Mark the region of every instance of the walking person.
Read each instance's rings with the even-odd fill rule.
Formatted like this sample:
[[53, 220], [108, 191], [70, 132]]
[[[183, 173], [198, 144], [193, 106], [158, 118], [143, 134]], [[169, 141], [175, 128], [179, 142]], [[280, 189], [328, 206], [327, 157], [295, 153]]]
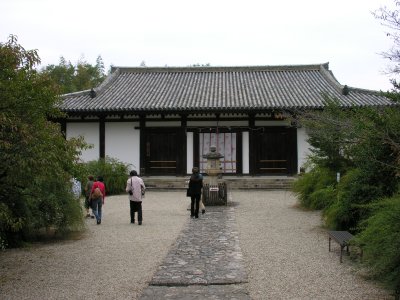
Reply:
[[201, 174], [199, 172], [199, 168], [195, 167], [193, 167], [192, 172], [192, 174], [189, 181], [188, 192], [191, 198], [191, 217], [198, 218], [199, 216], [199, 207], [201, 196], [203, 184], [203, 178]]
[[99, 225], [101, 224], [102, 214], [102, 206], [104, 205], [104, 201], [106, 196], [105, 188], [105, 184], [103, 182], [103, 178], [102, 176], [98, 176], [96, 181], [93, 183], [91, 191], [91, 205], [92, 211], [95, 216], [97, 224]]
[[135, 222], [135, 212], [137, 212], [138, 222], [139, 225], [142, 225], [142, 218], [143, 220], [142, 211], [142, 200], [145, 190], [145, 185], [142, 179], [137, 176], [137, 171], [133, 170], [130, 173], [130, 177], [127, 181], [126, 190], [129, 194], [130, 206], [130, 220], [133, 225]]
[[90, 205], [90, 198], [92, 187], [94, 182], [94, 178], [92, 175], [88, 175], [88, 180], [86, 184], [84, 189], [85, 193], [85, 199], [84, 206], [86, 210], [86, 217], [89, 218], [89, 217], [94, 218], [94, 215], [89, 213]]
[[[205, 211], [205, 206], [202, 199], [200, 199], [199, 208], [200, 211], [201, 209], [202, 214], [205, 214], [206, 210]], [[189, 211], [191, 211], [191, 205], [189, 202], [189, 205], [187, 209]]]

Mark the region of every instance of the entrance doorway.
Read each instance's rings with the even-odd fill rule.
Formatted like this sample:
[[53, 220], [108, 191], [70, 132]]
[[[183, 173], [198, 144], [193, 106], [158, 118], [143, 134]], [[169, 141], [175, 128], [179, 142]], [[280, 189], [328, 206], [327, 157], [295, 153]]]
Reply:
[[224, 174], [237, 174], [237, 133], [233, 132], [217, 133], [212, 132], [208, 133], [199, 133], [199, 157], [200, 173], [206, 173], [207, 160], [202, 156], [210, 151], [210, 146], [217, 146], [217, 152], [221, 153], [224, 157], [220, 159], [222, 172]]
[[179, 148], [181, 144], [179, 140], [179, 135], [177, 131], [169, 130], [161, 130], [159, 129], [146, 131], [145, 152], [145, 175], [175, 175], [179, 173], [179, 167], [180, 163], [179, 158], [179, 153], [182, 151]]
[[256, 131], [253, 135], [254, 161], [255, 171], [256, 175], [290, 175], [295, 173], [297, 169], [297, 137], [295, 128], [275, 127], [266, 127], [261, 130]]

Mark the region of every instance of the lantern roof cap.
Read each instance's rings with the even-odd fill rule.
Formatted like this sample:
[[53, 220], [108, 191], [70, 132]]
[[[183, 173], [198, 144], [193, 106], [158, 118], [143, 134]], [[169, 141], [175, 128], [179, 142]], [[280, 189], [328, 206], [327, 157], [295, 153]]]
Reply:
[[225, 157], [222, 154], [216, 151], [216, 146], [210, 146], [210, 152], [207, 153], [203, 155], [203, 158], [210, 159], [219, 159]]

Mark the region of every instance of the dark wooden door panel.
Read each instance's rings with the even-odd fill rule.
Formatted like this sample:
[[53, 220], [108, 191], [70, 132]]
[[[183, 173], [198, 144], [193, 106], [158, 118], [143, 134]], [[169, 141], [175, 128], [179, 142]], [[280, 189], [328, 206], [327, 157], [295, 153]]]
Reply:
[[266, 129], [262, 132], [256, 134], [255, 150], [255, 157], [256, 173], [262, 175], [281, 175], [293, 173], [293, 161], [297, 150], [295, 146], [297, 142], [292, 138], [296, 138], [290, 130], [285, 128], [269, 128], [271, 129]]
[[157, 133], [153, 132], [147, 134], [146, 148], [146, 173], [150, 175], [175, 175], [177, 172], [177, 152], [178, 142], [177, 133], [173, 132], [165, 132]]

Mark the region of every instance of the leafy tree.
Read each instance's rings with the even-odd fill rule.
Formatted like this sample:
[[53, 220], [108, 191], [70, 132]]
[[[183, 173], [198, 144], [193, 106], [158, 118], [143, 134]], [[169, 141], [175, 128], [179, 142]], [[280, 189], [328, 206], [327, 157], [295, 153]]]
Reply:
[[351, 129], [353, 125], [349, 116], [352, 112], [343, 110], [335, 99], [325, 98], [325, 109], [322, 111], [300, 112], [300, 123], [306, 127], [309, 138], [309, 142], [312, 147], [310, 159], [312, 163], [324, 168], [327, 168], [333, 172], [344, 172], [352, 163], [348, 155], [348, 149], [352, 140]]
[[[322, 206], [324, 219], [329, 228], [352, 231], [356, 233], [355, 243], [361, 246], [364, 251], [363, 263], [368, 267], [368, 272], [371, 276], [384, 282], [387, 286], [396, 290], [397, 299], [400, 295], [400, 258], [398, 249], [400, 244], [399, 200], [400, 156], [400, 106], [367, 108], [343, 110], [332, 100], [324, 111], [302, 114], [303, 122], [308, 130], [310, 144], [315, 148], [310, 160], [314, 167], [311, 172], [301, 177], [295, 185], [295, 190], [299, 195], [300, 203], [313, 207], [315, 194], [318, 198], [325, 197], [327, 201], [318, 201]], [[382, 55], [393, 63], [389, 70], [395, 76], [400, 74], [400, 11], [383, 7], [373, 14], [392, 31], [386, 34], [394, 40], [394, 46]], [[322, 166], [333, 171], [341, 170], [343, 177], [336, 186], [332, 185], [321, 188], [324, 178], [315, 175]], [[400, 81], [392, 79], [393, 91], [385, 95], [399, 103]], [[400, 7], [400, 0], [394, 0], [396, 7]]]
[[0, 245], [12, 247], [31, 239], [43, 228], [54, 228], [60, 232], [64, 232], [82, 225], [82, 216], [79, 202], [73, 198], [70, 183], [80, 149], [84, 144], [79, 140], [66, 141], [61, 132], [60, 125], [48, 120], [64, 116], [57, 108], [58, 101], [57, 90], [52, 80], [47, 76], [36, 71], [35, 66], [41, 62], [36, 50], [26, 50], [16, 42], [18, 37], [11, 35], [8, 41], [0, 44], [0, 188]]
[[355, 165], [366, 174], [368, 174], [372, 182], [381, 189], [383, 194], [390, 195], [395, 191], [398, 178], [400, 174], [400, 107], [396, 106], [395, 107], [377, 108], [366, 108], [358, 110], [354, 117], [354, 129], [356, 137], [355, 141], [352, 147], [352, 159]]
[[106, 77], [104, 64], [101, 56], [98, 55], [95, 66], [90, 64], [83, 59], [81, 59], [74, 65], [69, 61], [67, 62], [65, 58], [61, 57], [58, 65], [49, 65], [42, 69], [42, 72], [52, 78], [59, 87], [59, 93], [62, 94], [85, 90], [98, 86]]
[[[302, 114], [302, 122], [308, 130], [309, 142], [313, 149], [310, 159], [314, 167], [309, 176], [303, 176], [294, 187], [305, 187], [295, 192], [300, 193], [300, 202], [309, 208], [313, 202], [312, 193], [333, 184], [326, 181], [327, 176], [318, 175], [318, 170], [326, 168], [332, 173], [340, 172], [342, 177], [341, 181], [335, 189], [337, 193], [336, 202], [325, 201], [326, 205], [332, 205], [331, 208], [319, 207], [325, 209], [326, 215], [325, 219], [329, 227], [337, 229], [356, 231], [359, 222], [368, 216], [369, 210], [365, 208], [365, 205], [380, 198], [393, 195], [398, 189], [400, 169], [400, 112], [399, 107], [376, 108], [363, 108], [343, 109], [334, 101], [328, 101], [325, 111]], [[309, 179], [314, 177], [314, 181]]]
[[[386, 34], [393, 42], [393, 46], [387, 51], [381, 53], [382, 56], [387, 59], [392, 63], [388, 67], [388, 72], [396, 76], [400, 73], [400, 17], [398, 9], [392, 9], [384, 6], [372, 13], [377, 19], [381, 21], [381, 24], [389, 30]], [[400, 90], [400, 83], [398, 79], [394, 78], [390, 80], [394, 87], [394, 90]], [[400, 4], [400, 0], [393, 0], [394, 6], [399, 8]], [[398, 95], [393, 95], [397, 97], [398, 99]]]

